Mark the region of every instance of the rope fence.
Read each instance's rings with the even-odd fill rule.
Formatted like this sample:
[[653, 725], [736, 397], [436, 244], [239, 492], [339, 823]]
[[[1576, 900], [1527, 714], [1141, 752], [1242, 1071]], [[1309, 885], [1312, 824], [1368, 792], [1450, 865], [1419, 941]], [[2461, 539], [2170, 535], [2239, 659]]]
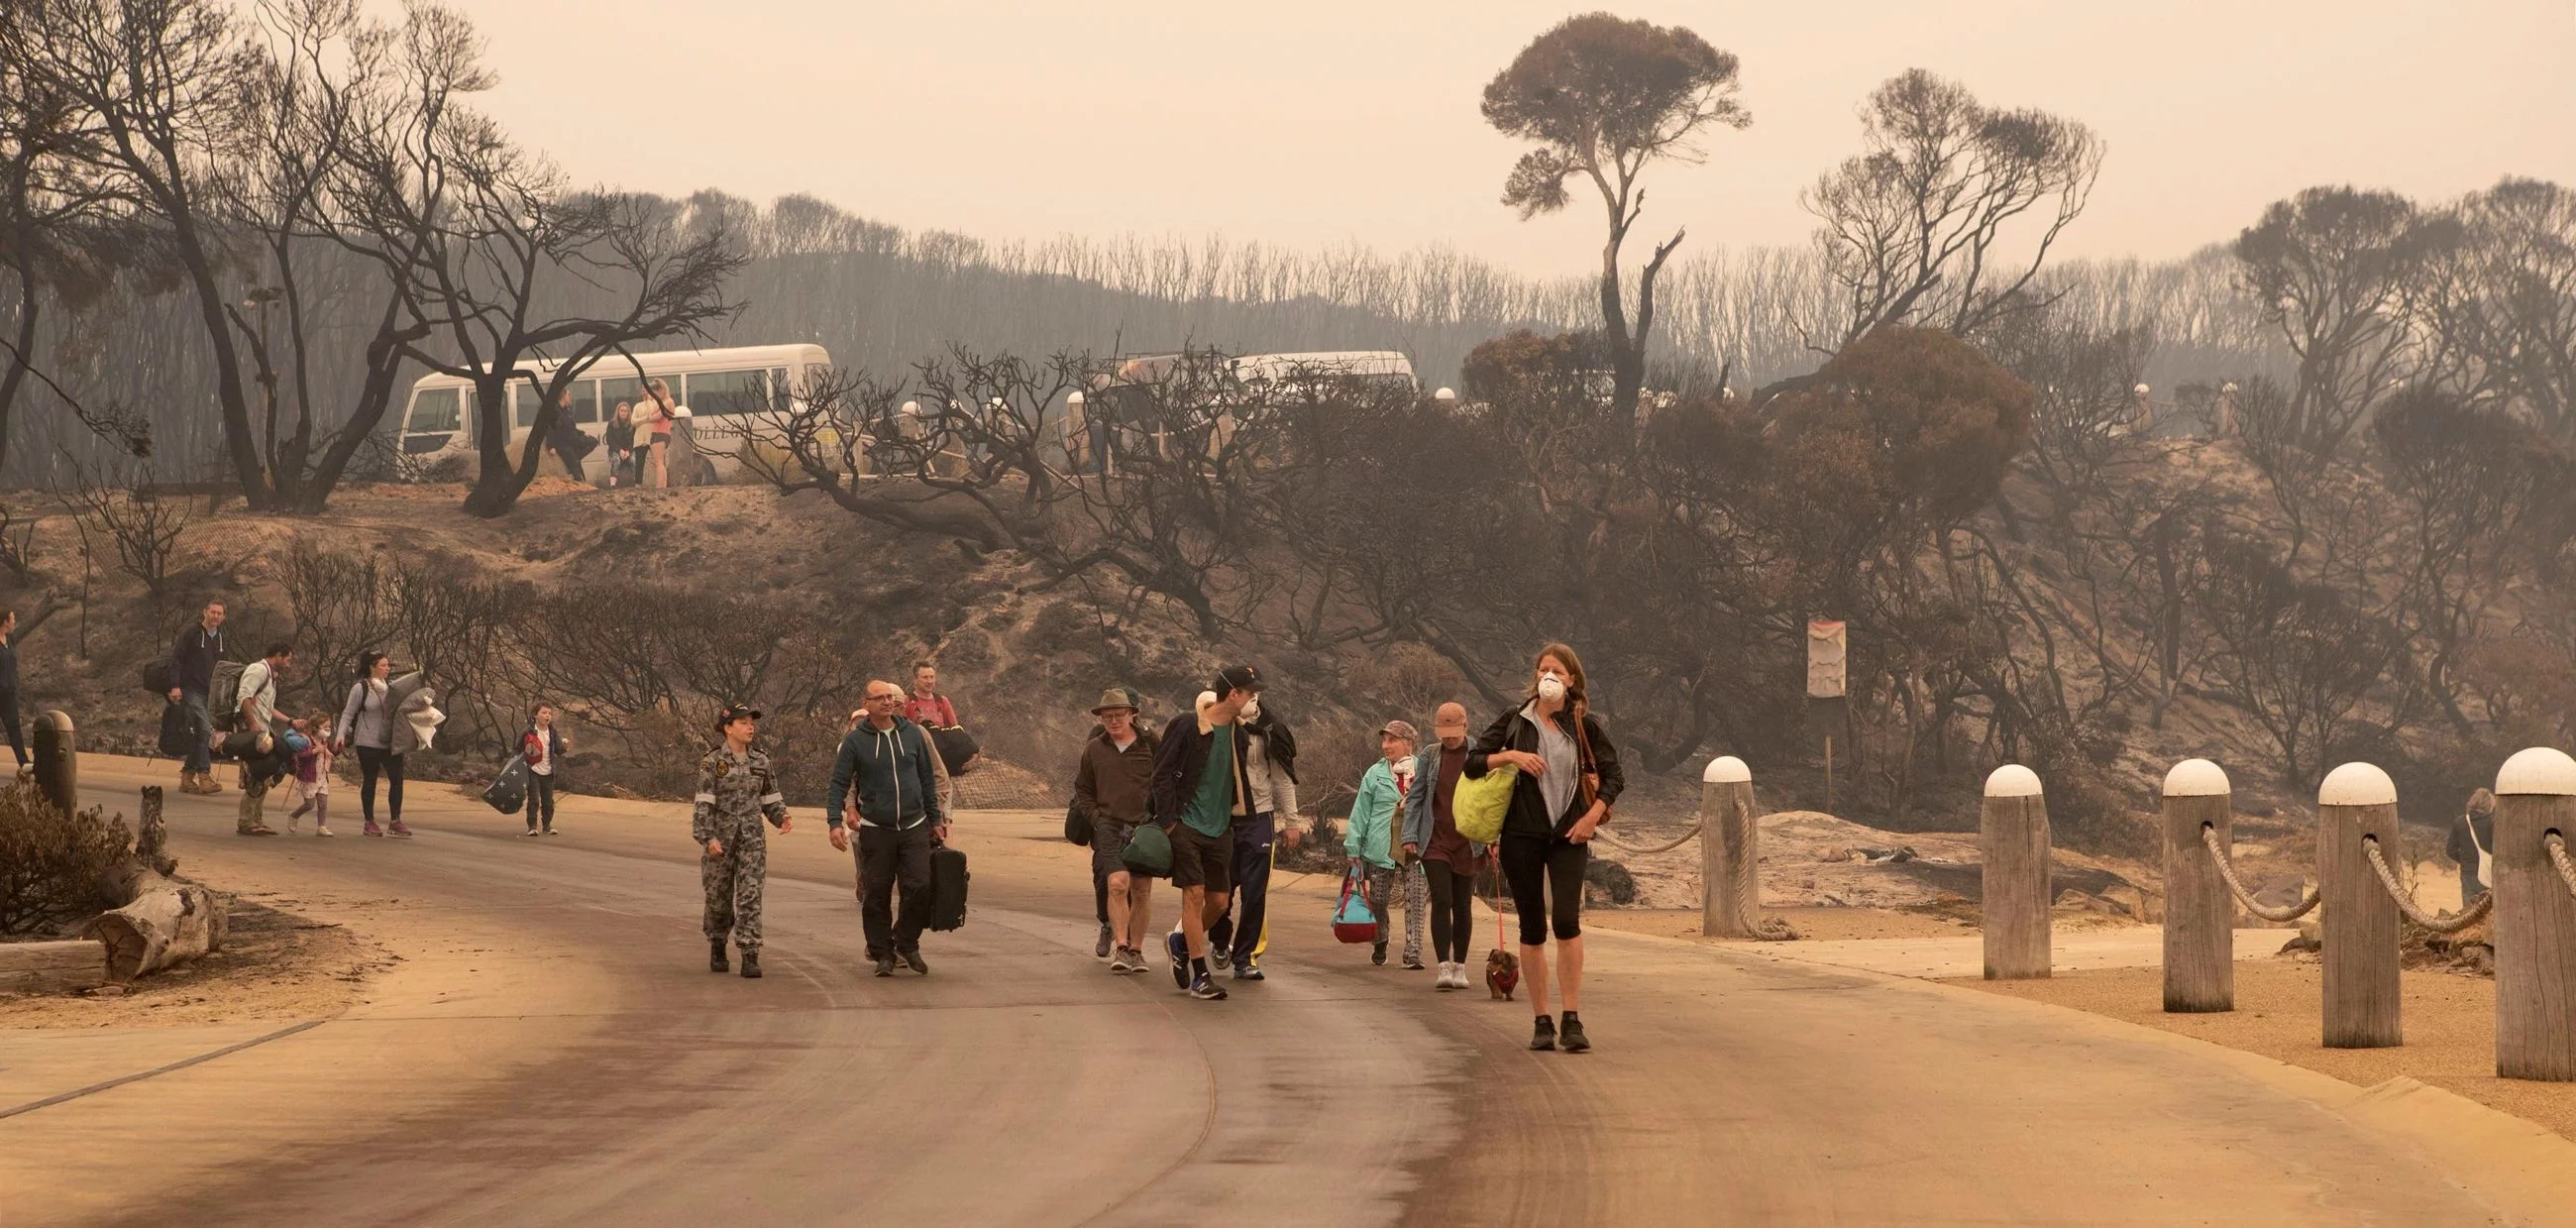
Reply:
[[1597, 828], [1593, 838], [1630, 855], [1655, 855], [1673, 850], [1701, 835], [1704, 824], [1695, 821], [1688, 830], [1678, 837], [1666, 843], [1650, 847], [1630, 845], [1617, 837], [1608, 826]]
[[2492, 909], [2494, 898], [2492, 889], [2465, 905], [2461, 913], [2446, 918], [2426, 913], [2400, 883], [2386, 862], [2375, 838], [2365, 837], [2363, 842], [2364, 852], [2379, 881], [2411, 922], [2434, 933], [2445, 934], [2458, 933], [2484, 920]]
[[2246, 910], [2260, 918], [2277, 923], [2286, 923], [2296, 920], [2317, 907], [2323, 897], [2320, 890], [2309, 890], [2300, 904], [2286, 908], [2278, 908], [2261, 904], [2246, 887], [2233, 867], [2226, 849], [2213, 825], [2202, 824], [2203, 842], [2213, 858], [2225, 884]]

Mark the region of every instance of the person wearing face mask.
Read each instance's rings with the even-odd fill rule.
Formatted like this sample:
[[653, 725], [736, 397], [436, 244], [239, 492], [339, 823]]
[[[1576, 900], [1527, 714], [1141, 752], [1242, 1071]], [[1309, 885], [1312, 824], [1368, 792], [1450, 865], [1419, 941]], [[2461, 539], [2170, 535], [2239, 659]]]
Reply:
[[1227, 915], [1218, 919], [1208, 932], [1212, 950], [1224, 957], [1235, 979], [1257, 981], [1266, 979], [1258, 960], [1266, 949], [1266, 898], [1280, 819], [1294, 821], [1297, 813], [1296, 742], [1274, 707], [1265, 707], [1258, 692], [1244, 705], [1238, 724], [1243, 736], [1243, 757], [1250, 790], [1236, 802], [1232, 816], [1234, 890]]
[[1439, 971], [1436, 990], [1469, 989], [1468, 947], [1472, 936], [1476, 872], [1485, 855], [1485, 847], [1468, 842], [1456, 827], [1452, 807], [1457, 781], [1461, 778], [1469, 750], [1467, 710], [1453, 701], [1439, 706], [1433, 722], [1434, 741], [1419, 753], [1406, 797], [1402, 837], [1405, 854], [1418, 858], [1417, 867], [1425, 879], [1430, 902], [1430, 934]]
[[[1584, 670], [1572, 648], [1552, 642], [1537, 654], [1527, 703], [1500, 716], [1477, 738], [1462, 767], [1463, 777], [1479, 780], [1495, 767], [1510, 766], [1518, 770], [1499, 843], [1501, 870], [1519, 921], [1521, 978], [1535, 1013], [1532, 1050], [1586, 1051], [1591, 1044], [1578, 1015], [1583, 967], [1580, 914], [1590, 838], [1607, 820], [1625, 782], [1616, 751], [1600, 722], [1589, 714]], [[1546, 944], [1552, 930], [1558, 951], [1555, 981], [1563, 1006], [1561, 1029], [1550, 1014]]]

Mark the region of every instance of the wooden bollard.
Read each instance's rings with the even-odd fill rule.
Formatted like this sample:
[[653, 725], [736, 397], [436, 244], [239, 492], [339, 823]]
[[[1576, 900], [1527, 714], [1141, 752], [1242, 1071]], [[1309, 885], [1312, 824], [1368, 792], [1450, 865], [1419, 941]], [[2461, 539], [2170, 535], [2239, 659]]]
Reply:
[[1703, 772], [1701, 848], [1703, 856], [1703, 932], [1706, 936], [1749, 939], [1759, 937], [1759, 827], [1749, 769], [1741, 758], [1722, 756], [1712, 761]]
[[2222, 848], [2232, 845], [2232, 790], [2223, 769], [2208, 760], [2185, 760], [2170, 770], [2163, 787], [2163, 858], [2167, 896], [2162, 948], [2164, 1010], [2176, 1013], [2223, 1012], [2233, 1010], [2233, 900], [2203, 840], [2203, 826], [2215, 826]]
[[2576, 759], [2549, 747], [2515, 753], [2502, 767], [2494, 790], [2499, 798], [2494, 827], [2493, 935], [2496, 964], [2496, 1048], [2498, 1077], [2576, 1083], [2576, 899], [2558, 873], [2544, 841], [2552, 831], [2576, 846]]
[[2405, 866], [2393, 782], [2384, 771], [2367, 763], [2348, 763], [2337, 768], [2324, 779], [2319, 795], [2318, 875], [2322, 917], [2323, 1004], [2322, 1045], [2331, 1048], [2389, 1047], [2402, 1045], [2399, 910], [2367, 860], [2364, 840], [2375, 839], [2384, 858], [2391, 866]]
[[53, 807], [66, 816], [76, 813], [78, 796], [75, 730], [72, 718], [59, 710], [50, 710], [41, 714], [33, 724], [33, 773], [36, 784]]
[[2052, 969], [2052, 937], [2049, 910], [2052, 902], [2051, 835], [2040, 779], [2028, 767], [2008, 764], [1994, 771], [1986, 783], [1981, 815], [1983, 974], [1987, 980], [2048, 978]]

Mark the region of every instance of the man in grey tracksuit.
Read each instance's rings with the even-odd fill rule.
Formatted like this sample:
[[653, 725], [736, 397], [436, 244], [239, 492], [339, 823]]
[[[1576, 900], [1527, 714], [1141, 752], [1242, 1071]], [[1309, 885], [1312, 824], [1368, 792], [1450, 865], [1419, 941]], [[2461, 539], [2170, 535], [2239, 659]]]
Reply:
[[[852, 847], [844, 824], [857, 827], [866, 950], [878, 976], [891, 976], [898, 957], [919, 975], [930, 971], [917, 945], [929, 919], [932, 849], [946, 840], [948, 830], [934, 750], [923, 728], [899, 715], [904, 693], [890, 681], [870, 680], [864, 698], [865, 717], [844, 738], [836, 758], [825, 806], [833, 848], [846, 852]], [[895, 913], [894, 891], [901, 882], [900, 916]]]

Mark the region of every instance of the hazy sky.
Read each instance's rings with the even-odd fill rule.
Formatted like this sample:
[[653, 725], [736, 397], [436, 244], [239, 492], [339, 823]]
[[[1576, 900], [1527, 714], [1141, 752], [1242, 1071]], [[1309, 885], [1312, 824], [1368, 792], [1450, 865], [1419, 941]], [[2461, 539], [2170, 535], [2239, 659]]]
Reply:
[[[481, 104], [582, 181], [677, 194], [709, 185], [759, 200], [803, 190], [884, 222], [998, 238], [1207, 234], [1309, 247], [1358, 242], [1389, 251], [1442, 243], [1535, 275], [1584, 272], [1597, 257], [1601, 219], [1587, 192], [1567, 214], [1523, 224], [1497, 197], [1518, 149], [1479, 118], [1480, 88], [1533, 36], [1577, 8], [1505, 2], [1093, 3], [831, 3], [807, 0], [455, 0], [483, 29], [503, 84]], [[1691, 228], [1690, 248], [1799, 242], [1811, 228], [1798, 191], [1857, 147], [1856, 103], [1879, 81], [1915, 65], [1958, 79], [1991, 104], [2039, 107], [2090, 123], [2110, 149], [2090, 212], [2070, 235], [2069, 252], [2169, 257], [2233, 235], [2267, 202], [2309, 184], [2350, 181], [2440, 199], [2513, 173], [2576, 182], [2576, 4], [2568, 0], [2140, 0], [1877, 0], [1796, 4], [1625, 3], [1614, 12], [1687, 27], [1740, 56], [1751, 129], [1711, 135], [1705, 163], [1651, 171], [1645, 229]]]

